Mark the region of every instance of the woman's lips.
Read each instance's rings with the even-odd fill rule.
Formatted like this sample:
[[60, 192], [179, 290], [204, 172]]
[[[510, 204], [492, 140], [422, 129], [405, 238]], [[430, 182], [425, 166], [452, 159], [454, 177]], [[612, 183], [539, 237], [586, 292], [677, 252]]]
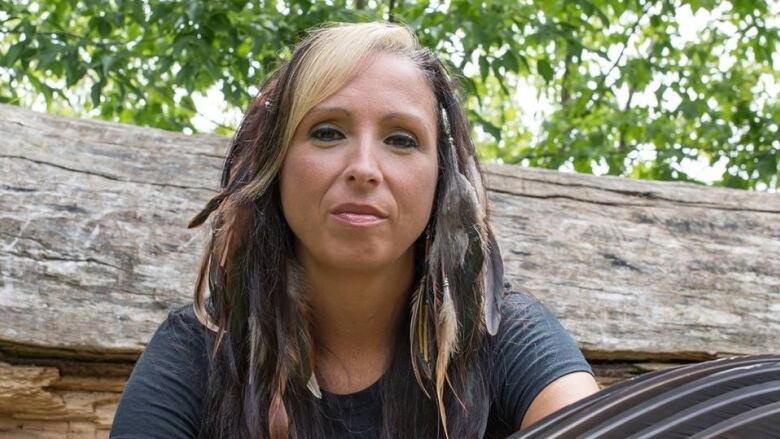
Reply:
[[378, 224], [386, 219], [375, 215], [369, 214], [356, 213], [348, 212], [341, 212], [343, 213], [331, 214], [340, 221], [347, 223], [351, 225], [360, 226], [364, 226]]

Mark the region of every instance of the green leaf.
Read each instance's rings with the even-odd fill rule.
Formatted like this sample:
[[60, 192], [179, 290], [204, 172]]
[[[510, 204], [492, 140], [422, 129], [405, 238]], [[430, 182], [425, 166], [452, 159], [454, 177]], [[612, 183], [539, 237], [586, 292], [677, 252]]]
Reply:
[[488, 61], [484, 55], [480, 55], [479, 57], [479, 61], [480, 75], [483, 82], [486, 81], [487, 77], [489, 73], [490, 66], [488, 62]]
[[190, 6], [187, 11], [187, 15], [190, 20], [195, 21], [198, 15], [200, 14], [201, 6], [198, 1], [191, 1]]
[[96, 22], [98, 32], [101, 37], [107, 37], [111, 34], [112, 26], [110, 22], [104, 17], [98, 17]]
[[489, 134], [498, 142], [501, 138], [501, 128], [497, 126], [489, 121], [483, 118], [478, 112], [474, 111], [469, 111], [469, 115]]
[[102, 76], [104, 77], [108, 76], [109, 72], [114, 61], [114, 56], [110, 55], [103, 55], [100, 59], [100, 63], [102, 71]]
[[508, 50], [501, 58], [503, 64], [510, 72], [517, 73], [519, 70], [519, 65], [518, 60], [514, 52]]
[[101, 93], [105, 83], [100, 81], [92, 85], [90, 93], [93, 106], [94, 109], [100, 106]]
[[7, 66], [12, 66], [16, 61], [20, 55], [27, 45], [27, 41], [21, 41], [14, 44], [10, 47], [3, 60], [3, 64]]
[[[717, 18], [737, 30], [735, 35], [720, 26], [711, 26], [683, 41], [671, 40], [686, 25], [677, 20], [680, 7], [711, 11], [723, 4], [713, 0], [659, 3], [576, 0], [569, 2], [433, 2], [412, 0], [393, 3], [396, 18], [410, 26], [423, 45], [436, 52], [463, 89], [469, 119], [479, 135], [474, 140], [481, 155], [510, 162], [527, 158], [533, 165], [554, 168], [571, 161], [578, 171], [589, 172], [594, 163], [607, 163], [611, 174], [654, 179], [691, 179], [681, 171], [682, 145], [729, 159], [728, 169], [741, 168], [745, 174], [725, 178], [718, 184], [754, 188], [758, 182], [777, 188], [776, 120], [780, 120], [780, 97], [763, 88], [764, 78], [777, 79], [774, 61], [780, 39], [778, 24], [768, 19], [768, 2], [726, 1]], [[222, 86], [227, 108], [245, 110], [250, 89], [258, 86], [291, 54], [290, 45], [300, 41], [308, 28], [324, 22], [362, 22], [387, 17], [387, 2], [366, 2], [363, 11], [350, 10], [351, 2], [283, 1], [289, 13], [278, 12], [275, 2], [137, 1], [117, 0], [108, 8], [98, 1], [55, 0], [27, 2], [0, 0], [9, 6], [8, 20], [0, 23], [0, 86], [0, 98], [25, 106], [44, 99], [50, 111], [82, 116], [96, 107], [101, 118], [170, 129], [193, 126], [189, 98], [173, 97]], [[640, 148], [655, 147], [659, 161], [624, 169], [625, 157], [636, 156]], [[535, 94], [546, 99], [545, 111], [529, 107], [526, 101], [513, 99], [519, 92]], [[468, 59], [465, 73], [452, 60]], [[538, 126], [523, 126], [532, 112]], [[82, 78], [92, 76], [86, 87]]]
[[60, 48], [57, 46], [49, 43], [38, 53], [38, 68], [43, 69], [47, 68], [50, 64], [53, 59], [57, 57], [60, 52]]
[[545, 59], [538, 59], [537, 62], [537, 72], [544, 78], [546, 82], [550, 82], [554, 76], [554, 71], [552, 67], [549, 62]]
[[760, 158], [756, 168], [758, 171], [760, 176], [772, 176], [778, 173], [780, 170], [778, 167], [780, 163], [776, 154], [770, 154], [765, 155]]
[[632, 59], [626, 64], [625, 71], [629, 83], [634, 91], [641, 91], [649, 84], [652, 79], [651, 63], [644, 59]]

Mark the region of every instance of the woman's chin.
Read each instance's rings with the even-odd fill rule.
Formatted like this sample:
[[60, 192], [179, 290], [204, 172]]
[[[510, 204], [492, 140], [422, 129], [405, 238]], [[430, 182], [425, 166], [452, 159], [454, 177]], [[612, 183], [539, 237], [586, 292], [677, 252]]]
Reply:
[[358, 243], [342, 239], [325, 239], [321, 240], [317, 246], [308, 247], [304, 245], [299, 245], [296, 252], [298, 258], [305, 266], [318, 267], [340, 273], [373, 273], [377, 274], [384, 271], [395, 271], [406, 268], [406, 264], [413, 264], [413, 252], [411, 246], [399, 252], [396, 243], [383, 242], [376, 240], [372, 241], [364, 240]]
[[371, 273], [396, 269], [403, 261], [404, 257], [395, 255], [387, 255], [373, 250], [373, 252], [360, 252], [334, 255], [324, 258], [325, 263], [329, 268], [340, 272]]
[[336, 258], [329, 260], [333, 268], [343, 272], [347, 272], [351, 271], [356, 272], [375, 272], [379, 270], [386, 269], [392, 265], [393, 261], [383, 258], [377, 257], [373, 255], [363, 255], [361, 256]]

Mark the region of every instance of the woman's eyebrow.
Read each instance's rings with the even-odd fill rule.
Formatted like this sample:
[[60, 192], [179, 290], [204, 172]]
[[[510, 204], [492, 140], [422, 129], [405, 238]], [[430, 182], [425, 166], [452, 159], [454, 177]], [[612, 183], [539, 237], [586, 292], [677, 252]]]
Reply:
[[320, 113], [326, 113], [330, 114], [335, 113], [341, 113], [349, 118], [351, 116], [351, 112], [344, 108], [340, 107], [315, 107], [309, 111], [309, 115]]
[[[418, 114], [413, 112], [403, 112], [393, 111], [382, 116], [381, 121], [384, 122], [391, 120], [397, 120], [412, 121], [422, 128], [429, 130], [433, 130], [435, 128], [430, 126], [425, 122], [425, 119]], [[308, 116], [324, 113], [328, 114], [339, 113], [348, 118], [352, 117], [352, 113], [348, 109], [341, 107], [328, 106], [324, 107], [316, 107], [309, 111]]]
[[424, 118], [415, 113], [405, 112], [391, 112], [382, 117], [382, 121], [394, 120], [397, 119], [414, 122], [422, 128], [429, 130], [434, 128], [427, 125]]

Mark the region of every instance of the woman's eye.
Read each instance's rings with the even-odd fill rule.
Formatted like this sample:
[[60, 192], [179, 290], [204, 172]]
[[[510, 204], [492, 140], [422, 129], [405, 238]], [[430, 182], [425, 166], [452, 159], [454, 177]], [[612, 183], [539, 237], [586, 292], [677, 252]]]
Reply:
[[391, 136], [386, 139], [386, 142], [391, 145], [403, 148], [418, 148], [418, 143], [412, 136], [396, 134]]
[[344, 136], [339, 131], [334, 128], [330, 127], [321, 127], [316, 129], [311, 133], [311, 137], [318, 140], [328, 142], [342, 139]]

